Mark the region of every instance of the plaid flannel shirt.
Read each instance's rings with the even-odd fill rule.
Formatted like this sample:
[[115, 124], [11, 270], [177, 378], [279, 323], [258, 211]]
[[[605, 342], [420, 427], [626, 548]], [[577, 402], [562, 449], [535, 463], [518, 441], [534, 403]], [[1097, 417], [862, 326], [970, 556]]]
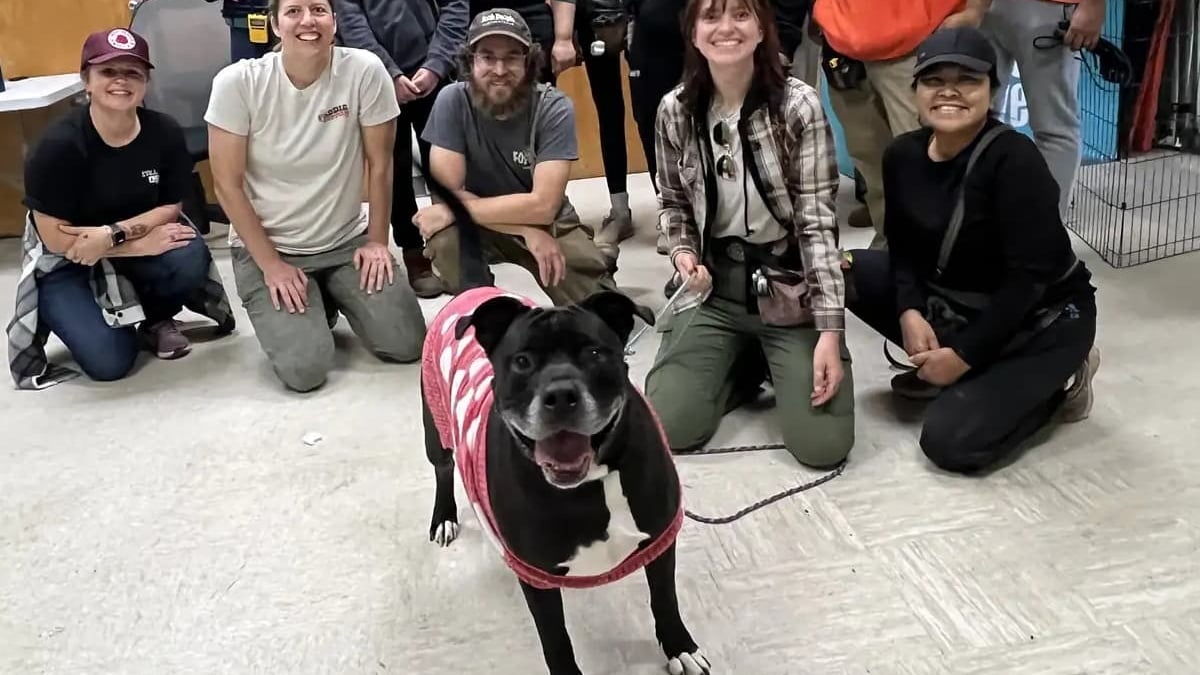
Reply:
[[[786, 125], [775, 129], [765, 104], [755, 107], [746, 118], [747, 137], [742, 138], [754, 159], [768, 209], [788, 233], [789, 242], [799, 250], [808, 292], [800, 301], [810, 310], [816, 329], [822, 331], [844, 331], [845, 319], [845, 284], [838, 245], [835, 206], [839, 178], [833, 134], [817, 90], [795, 78], [787, 78], [782, 111]], [[669, 242], [671, 259], [685, 251], [702, 258], [703, 230], [710, 219], [706, 180], [709, 170], [699, 138], [707, 138], [707, 121], [698, 130], [695, 125], [696, 114], [681, 99], [682, 85], [665, 96], [659, 106], [656, 123], [657, 184], [660, 192], [660, 224]]]
[[[21, 273], [18, 281], [14, 314], [7, 328], [10, 373], [17, 388], [24, 390], [41, 390], [79, 376], [79, 371], [48, 361], [45, 348], [50, 331], [38, 315], [38, 279], [70, 263], [65, 257], [46, 250], [37, 231], [32, 214], [28, 211], [22, 245], [23, 251]], [[130, 281], [117, 272], [110, 260], [102, 259], [92, 267], [91, 285], [94, 297], [107, 324], [114, 329], [133, 326], [145, 319], [136, 290]], [[213, 319], [225, 332], [233, 329], [235, 320], [216, 263], [210, 260], [207, 281], [185, 303], [188, 309]], [[190, 224], [185, 215], [181, 214], [181, 221]]]

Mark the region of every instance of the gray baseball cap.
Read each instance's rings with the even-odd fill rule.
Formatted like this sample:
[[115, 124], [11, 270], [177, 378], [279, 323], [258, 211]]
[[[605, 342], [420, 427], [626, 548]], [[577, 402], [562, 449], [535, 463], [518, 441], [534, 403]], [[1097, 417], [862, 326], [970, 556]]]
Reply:
[[473, 19], [469, 27], [467, 39], [467, 44], [473, 46], [480, 40], [486, 37], [496, 35], [508, 37], [517, 41], [527, 48], [531, 46], [533, 41], [529, 26], [519, 13], [511, 9], [505, 8], [496, 8], [481, 12]]

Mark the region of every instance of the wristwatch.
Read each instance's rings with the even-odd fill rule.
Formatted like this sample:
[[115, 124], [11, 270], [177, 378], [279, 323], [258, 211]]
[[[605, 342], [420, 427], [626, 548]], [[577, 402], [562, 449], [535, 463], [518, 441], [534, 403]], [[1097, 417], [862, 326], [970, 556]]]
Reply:
[[119, 246], [125, 242], [127, 238], [127, 232], [117, 225], [110, 225], [109, 227], [112, 246], [113, 247]]

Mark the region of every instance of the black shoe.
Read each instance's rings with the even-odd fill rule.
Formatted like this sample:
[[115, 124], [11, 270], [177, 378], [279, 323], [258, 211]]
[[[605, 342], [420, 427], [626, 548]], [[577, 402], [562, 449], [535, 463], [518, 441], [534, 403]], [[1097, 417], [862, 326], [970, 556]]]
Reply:
[[901, 397], [913, 400], [931, 400], [937, 397], [941, 392], [942, 388], [919, 379], [916, 370], [912, 370], [894, 376], [891, 381], [891, 386], [894, 393]]
[[433, 272], [431, 261], [424, 257], [421, 251], [404, 251], [403, 258], [410, 285], [415, 295], [419, 298], [429, 299], [438, 297], [445, 292], [444, 284]]
[[673, 274], [664, 287], [664, 293], [667, 298], [671, 298], [678, 289], [682, 283], [682, 278], [677, 274]]

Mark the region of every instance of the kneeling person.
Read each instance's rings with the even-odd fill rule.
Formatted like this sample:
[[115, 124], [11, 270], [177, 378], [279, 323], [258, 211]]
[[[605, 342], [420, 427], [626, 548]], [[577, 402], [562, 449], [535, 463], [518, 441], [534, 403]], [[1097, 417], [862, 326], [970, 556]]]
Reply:
[[[340, 310], [370, 351], [386, 361], [407, 362], [418, 360], [426, 327], [417, 301], [388, 248], [394, 134], [399, 110], [388, 73], [380, 59], [369, 51], [333, 46], [336, 25], [328, 0], [281, 0], [271, 3], [272, 22], [281, 38], [281, 51], [226, 66], [215, 79], [206, 118], [210, 131], [210, 151], [217, 196], [232, 222], [231, 236], [236, 285], [259, 341], [278, 377], [291, 389], [303, 392], [322, 386], [333, 364], [334, 344], [331, 331]], [[364, 183], [368, 197], [369, 220], [362, 215]]]
[[224, 334], [235, 327], [221, 280], [204, 241], [182, 213], [182, 202], [191, 187], [192, 163], [181, 127], [171, 117], [142, 107], [152, 70], [149, 45], [141, 36], [119, 27], [90, 34], [82, 49], [80, 73], [90, 100], [50, 125], [27, 159], [23, 202], [28, 208], [15, 316], [8, 327], [10, 370], [19, 389], [41, 389], [76, 376], [78, 372], [49, 362], [44, 347], [51, 332], [60, 339], [83, 373], [95, 381], [121, 380], [133, 370], [140, 347], [168, 360], [188, 355], [191, 346], [173, 318], [186, 306], [215, 320]]
[[[514, 10], [498, 9], [480, 13], [471, 24], [461, 68], [468, 78], [441, 91], [422, 136], [431, 144], [430, 171], [440, 182], [461, 195], [475, 220], [483, 226], [483, 243], [488, 259], [514, 263], [530, 270], [556, 306], [579, 301], [601, 288], [615, 289], [605, 257], [594, 243], [591, 230], [583, 225], [565, 193], [572, 163], [578, 156], [572, 103], [561, 91], [536, 82], [540, 54], [523, 19]], [[448, 209], [439, 203], [420, 210], [413, 219], [427, 242], [426, 251], [450, 293], [461, 289], [457, 232]]]

